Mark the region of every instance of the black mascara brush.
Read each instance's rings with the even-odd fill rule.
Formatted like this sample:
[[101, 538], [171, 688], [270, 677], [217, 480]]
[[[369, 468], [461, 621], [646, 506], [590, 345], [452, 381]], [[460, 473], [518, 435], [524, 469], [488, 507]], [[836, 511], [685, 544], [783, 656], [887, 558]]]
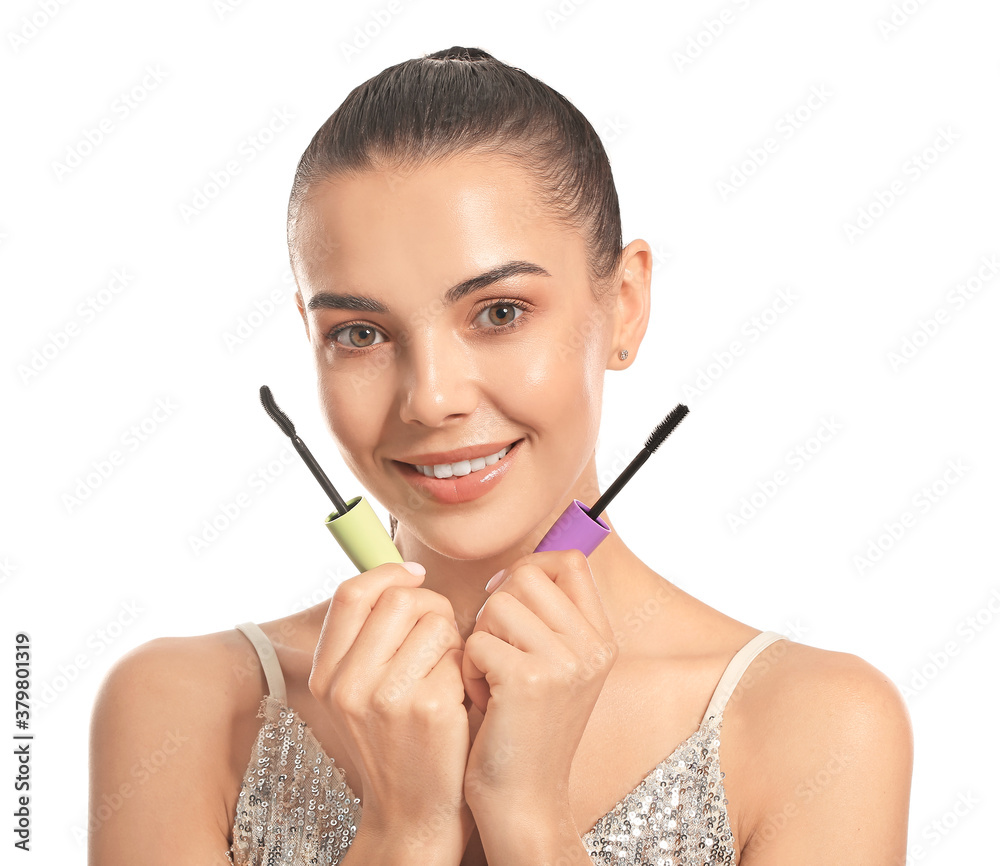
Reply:
[[643, 448], [587, 512], [595, 522], [612, 500], [658, 447], [688, 413], [689, 408], [682, 404], [678, 404], [654, 430], [647, 439]]
[[284, 412], [278, 407], [268, 386], [264, 385], [260, 389], [260, 400], [267, 413], [290, 439], [294, 447], [331, 500], [339, 514], [345, 514], [348, 509], [345, 502], [317, 462], [303, 441], [296, 433], [294, 425]]
[[615, 480], [593, 506], [589, 508], [578, 500], [574, 499], [538, 545], [534, 551], [578, 549], [588, 556], [610, 532], [610, 527], [599, 517], [611, 501], [685, 416], [689, 410], [682, 404], [678, 404], [654, 430], [639, 453]]
[[402, 558], [383, 525], [363, 495], [345, 502], [296, 432], [293, 423], [277, 405], [269, 388], [266, 384], [260, 388], [261, 403], [268, 414], [290, 439], [293, 445], [334, 505], [336, 510], [327, 516], [325, 525], [358, 569], [363, 572], [387, 562], [402, 562]]

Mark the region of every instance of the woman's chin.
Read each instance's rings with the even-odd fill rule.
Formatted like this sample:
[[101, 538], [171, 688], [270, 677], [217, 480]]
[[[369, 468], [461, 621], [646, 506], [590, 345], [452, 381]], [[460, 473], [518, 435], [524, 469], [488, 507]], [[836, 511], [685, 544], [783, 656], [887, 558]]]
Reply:
[[[531, 551], [527, 548], [522, 553], [520, 549], [525, 543], [524, 535], [516, 532], [498, 532], [496, 522], [477, 526], [473, 520], [467, 526], [457, 526], [451, 521], [436, 522], [430, 525], [421, 525], [419, 519], [405, 526], [402, 520], [397, 526], [396, 539], [397, 547], [405, 547], [411, 542], [415, 542], [446, 558], [461, 561], [477, 561], [513, 558]], [[410, 553], [404, 553], [405, 558]]]

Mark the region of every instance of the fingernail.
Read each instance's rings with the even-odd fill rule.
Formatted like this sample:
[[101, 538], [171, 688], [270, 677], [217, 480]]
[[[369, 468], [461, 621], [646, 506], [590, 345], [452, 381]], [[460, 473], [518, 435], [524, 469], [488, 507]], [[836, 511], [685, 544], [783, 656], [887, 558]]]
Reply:
[[499, 584], [499, 578], [504, 574], [504, 569], [500, 569], [495, 575], [494, 574], [488, 582], [485, 587], [485, 591], [490, 592]]
[[425, 575], [426, 571], [425, 567], [419, 563], [412, 561], [405, 561], [401, 563], [403, 567], [413, 574], [416, 575]]
[[484, 605], [480, 608], [479, 612], [477, 612], [475, 621], [478, 622], [478, 620], [482, 611], [485, 606], [485, 602]]

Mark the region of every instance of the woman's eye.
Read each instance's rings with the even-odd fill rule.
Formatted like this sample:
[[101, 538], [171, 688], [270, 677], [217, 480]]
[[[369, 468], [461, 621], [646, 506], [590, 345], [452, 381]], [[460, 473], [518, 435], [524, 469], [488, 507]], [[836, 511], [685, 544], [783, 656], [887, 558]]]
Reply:
[[[385, 338], [381, 331], [368, 323], [349, 323], [332, 329], [327, 336], [328, 340], [339, 345], [347, 352], [358, 352], [385, 342]], [[488, 332], [504, 331], [509, 327], [517, 327], [516, 322], [521, 319], [526, 310], [522, 304], [505, 300], [496, 302], [481, 310], [476, 317], [477, 327], [483, 328]]]
[[486, 325], [496, 328], [500, 328], [511, 323], [521, 316], [524, 311], [521, 307], [510, 302], [505, 301], [492, 304], [492, 305], [483, 309], [477, 317], [477, 321], [486, 315]]
[[371, 325], [363, 324], [342, 326], [331, 333], [331, 338], [339, 344], [349, 349], [361, 349], [386, 341], [375, 337], [383, 335]]

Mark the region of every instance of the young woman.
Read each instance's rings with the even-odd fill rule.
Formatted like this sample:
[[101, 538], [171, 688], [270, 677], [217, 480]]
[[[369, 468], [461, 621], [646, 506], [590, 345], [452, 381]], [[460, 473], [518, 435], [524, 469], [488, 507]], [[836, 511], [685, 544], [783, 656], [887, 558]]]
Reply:
[[531, 552], [572, 498], [592, 503], [599, 495], [595, 457], [605, 371], [624, 369], [636, 359], [650, 311], [651, 249], [642, 239], [623, 247], [617, 195], [602, 143], [586, 119], [552, 88], [478, 50], [457, 47], [391, 67], [355, 89], [316, 134], [298, 165], [290, 201], [288, 235], [299, 310], [315, 356], [320, 397], [333, 437], [361, 485], [390, 511], [394, 541], [406, 563], [382, 565], [342, 582], [332, 599], [298, 615], [194, 638], [163, 638], [139, 647], [119, 662], [103, 684], [92, 721], [91, 865], [155, 863], [532, 864], [638, 863], [779, 865], [904, 863], [913, 738], [905, 705], [889, 679], [857, 656], [816, 649], [732, 619], [673, 586], [631, 552], [615, 529], [595, 551]]

